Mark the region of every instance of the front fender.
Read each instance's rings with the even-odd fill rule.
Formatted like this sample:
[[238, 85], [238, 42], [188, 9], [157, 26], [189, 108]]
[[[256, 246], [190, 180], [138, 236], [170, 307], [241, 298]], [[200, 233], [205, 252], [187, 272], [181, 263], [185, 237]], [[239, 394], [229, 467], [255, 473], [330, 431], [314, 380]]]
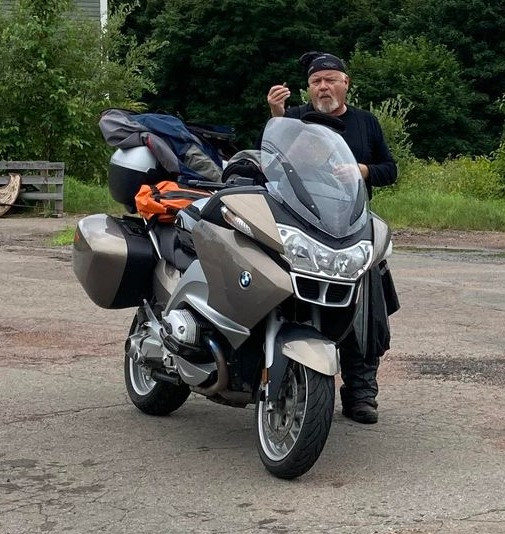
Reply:
[[324, 336], [312, 326], [289, 323], [284, 323], [276, 335], [273, 359], [272, 363], [268, 370], [269, 380], [269, 396], [275, 398], [280, 388], [289, 360], [293, 360], [322, 374], [333, 376], [339, 372], [339, 360], [335, 344]]

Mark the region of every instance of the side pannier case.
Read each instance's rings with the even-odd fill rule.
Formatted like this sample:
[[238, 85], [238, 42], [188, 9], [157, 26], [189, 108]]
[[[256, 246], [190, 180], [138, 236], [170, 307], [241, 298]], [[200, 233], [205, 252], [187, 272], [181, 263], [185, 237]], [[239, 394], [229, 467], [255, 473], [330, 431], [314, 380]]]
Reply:
[[102, 308], [115, 309], [139, 306], [144, 299], [150, 300], [152, 293], [152, 284], [155, 255], [153, 247], [142, 219], [133, 217], [116, 218], [102, 213], [83, 218], [79, 222], [74, 236], [73, 253], [73, 269], [79, 281], [92, 301]]

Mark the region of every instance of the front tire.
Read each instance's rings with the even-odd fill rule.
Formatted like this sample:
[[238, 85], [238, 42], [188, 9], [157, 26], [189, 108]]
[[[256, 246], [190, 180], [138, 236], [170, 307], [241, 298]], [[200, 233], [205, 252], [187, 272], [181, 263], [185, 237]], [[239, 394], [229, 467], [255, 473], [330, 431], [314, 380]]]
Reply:
[[[133, 361], [129, 356], [125, 354], [124, 363], [124, 371], [126, 388], [129, 396], [132, 402], [138, 409], [147, 414], [158, 416], [165, 416], [176, 410], [182, 406], [190, 394], [190, 389], [185, 383], [178, 386], [165, 382], [159, 382], [150, 377], [147, 370]], [[130, 336], [138, 331], [143, 327], [138, 325], [137, 317], [134, 318], [130, 331]]]
[[263, 400], [259, 397], [256, 404], [257, 444], [260, 457], [267, 470], [279, 478], [290, 479], [300, 476], [308, 471], [314, 464], [322, 451], [330, 430], [334, 410], [335, 388], [334, 377], [321, 374], [294, 361], [290, 361], [285, 373], [277, 401], [273, 404]]

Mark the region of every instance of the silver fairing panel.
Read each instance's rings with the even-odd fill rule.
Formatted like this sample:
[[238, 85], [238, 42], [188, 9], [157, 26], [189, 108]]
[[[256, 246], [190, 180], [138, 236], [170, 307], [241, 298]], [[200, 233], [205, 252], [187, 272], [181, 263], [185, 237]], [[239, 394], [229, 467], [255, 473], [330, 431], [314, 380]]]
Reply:
[[168, 302], [181, 277], [180, 272], [163, 258], [158, 261], [158, 262], [154, 271], [153, 284], [153, 293], [156, 298], [156, 302], [165, 306]]
[[391, 239], [391, 231], [387, 223], [375, 214], [371, 212], [372, 219], [374, 238], [373, 242], [374, 246], [374, 251], [372, 263], [372, 266], [377, 265], [386, 255]]
[[293, 294], [293, 287], [289, 273], [278, 265], [251, 239], [234, 230], [224, 228], [202, 220], [194, 227], [193, 238], [195, 246], [203, 271], [208, 282], [208, 305], [233, 321], [250, 329], [267, 316], [270, 311]]
[[186, 271], [173, 291], [172, 296], [164, 313], [164, 316], [168, 314], [170, 310], [188, 306], [194, 309], [213, 324], [228, 340], [234, 349], [238, 348], [250, 336], [250, 331], [247, 327], [236, 322], [225, 316], [213, 308], [208, 303], [208, 284], [199, 261], [195, 260]]

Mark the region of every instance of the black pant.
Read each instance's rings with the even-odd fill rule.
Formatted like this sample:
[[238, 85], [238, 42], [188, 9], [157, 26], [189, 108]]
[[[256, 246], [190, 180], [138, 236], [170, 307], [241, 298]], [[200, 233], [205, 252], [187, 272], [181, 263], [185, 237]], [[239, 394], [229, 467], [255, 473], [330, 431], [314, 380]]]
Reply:
[[340, 389], [342, 404], [343, 406], [353, 404], [359, 402], [365, 402], [373, 406], [377, 407], [376, 397], [378, 393], [377, 372], [380, 360], [378, 356], [374, 359], [366, 358], [357, 341], [354, 329], [345, 339], [340, 346], [340, 353], [341, 375], [344, 384]]
[[389, 349], [390, 334], [388, 316], [399, 309], [399, 302], [390, 272], [386, 260], [369, 271], [368, 309], [362, 312], [366, 317], [367, 327], [365, 335], [362, 328], [355, 327], [342, 341], [339, 348], [340, 354], [341, 374], [344, 384], [341, 388], [341, 397], [343, 406], [359, 402], [365, 402], [373, 406], [377, 407], [376, 397], [378, 393], [377, 372], [381, 356]]

